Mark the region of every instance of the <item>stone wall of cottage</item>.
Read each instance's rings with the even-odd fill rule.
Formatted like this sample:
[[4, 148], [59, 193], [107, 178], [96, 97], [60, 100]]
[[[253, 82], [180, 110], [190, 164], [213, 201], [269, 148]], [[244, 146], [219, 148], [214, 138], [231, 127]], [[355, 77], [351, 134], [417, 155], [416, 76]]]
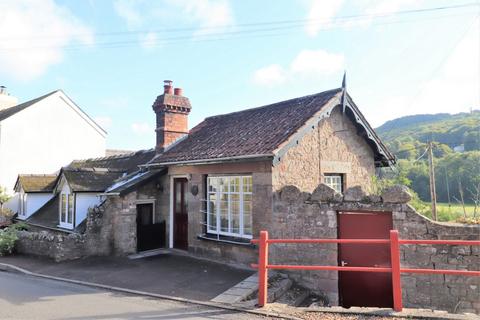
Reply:
[[296, 185], [301, 191], [312, 192], [319, 183], [323, 182], [323, 175], [327, 173], [343, 173], [345, 178], [344, 188], [359, 185], [366, 189], [370, 189], [371, 178], [375, 175], [374, 156], [371, 147], [366, 143], [364, 138], [357, 134], [357, 129], [347, 116], [341, 112], [341, 107], [336, 107], [329, 117], [321, 120], [317, 126], [303, 137], [294, 147], [290, 148], [281, 159], [280, 163], [272, 169], [272, 177], [274, 190], [278, 191], [285, 185]]
[[[480, 240], [480, 225], [467, 225], [451, 223], [436, 223], [422, 216], [406, 203], [409, 199], [403, 188], [397, 187], [387, 191], [383, 196], [368, 196], [359, 188], [348, 189], [344, 195], [335, 194], [333, 190], [322, 184], [312, 194], [300, 191], [296, 186], [287, 186], [274, 194], [273, 222], [267, 229], [271, 238], [337, 238], [337, 212], [345, 211], [392, 212], [393, 227], [398, 230], [401, 239], [443, 239]], [[405, 307], [430, 308], [452, 312], [463, 312], [480, 313], [480, 279], [475, 277], [436, 275], [402, 274], [403, 303]], [[480, 270], [480, 248], [475, 246], [420, 245], [401, 245], [401, 267], [441, 269]], [[318, 245], [306, 244], [298, 245], [270, 245], [270, 262], [279, 264], [330, 265], [338, 265], [337, 245]], [[339, 304], [338, 287], [338, 273], [333, 271], [293, 271], [288, 274], [301, 284], [324, 295], [332, 306]]]
[[[169, 212], [168, 210], [169, 198], [168, 177], [162, 176], [157, 179], [148, 183], [129, 193], [123, 196], [109, 197], [105, 203], [97, 210], [97, 214], [91, 214], [90, 218], [92, 221], [91, 228], [95, 227], [100, 232], [90, 232], [98, 237], [90, 237], [92, 244], [96, 242], [100, 242], [104, 243], [105, 249], [109, 248], [111, 254], [123, 256], [137, 252], [137, 204], [154, 201], [155, 213], [155, 222], [165, 221], [167, 231], [169, 223]], [[102, 248], [97, 255], [105, 255], [106, 251]], [[163, 235], [167, 238], [167, 233]]]

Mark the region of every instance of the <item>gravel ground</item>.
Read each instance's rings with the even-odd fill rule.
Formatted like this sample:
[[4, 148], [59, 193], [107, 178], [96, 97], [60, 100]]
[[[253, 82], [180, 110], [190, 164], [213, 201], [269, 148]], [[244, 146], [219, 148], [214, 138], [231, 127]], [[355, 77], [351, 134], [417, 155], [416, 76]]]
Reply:
[[399, 319], [398, 317], [384, 317], [374, 316], [358, 315], [340, 314], [332, 313], [310, 312], [306, 312], [301, 314], [295, 315], [301, 319], [310, 320], [316, 320], [320, 319], [325, 320], [378, 320]]

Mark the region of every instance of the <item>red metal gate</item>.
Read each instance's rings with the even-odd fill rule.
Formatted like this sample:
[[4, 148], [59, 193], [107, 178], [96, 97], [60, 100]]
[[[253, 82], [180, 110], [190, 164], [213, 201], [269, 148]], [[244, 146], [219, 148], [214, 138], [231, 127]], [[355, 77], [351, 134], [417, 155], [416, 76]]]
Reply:
[[[418, 244], [449, 245], [480, 246], [480, 241], [446, 240], [399, 240], [398, 234], [398, 230], [390, 230], [390, 239], [269, 239], [268, 231], [260, 231], [260, 239], [253, 239], [251, 242], [259, 245], [259, 264], [252, 264], [252, 268], [258, 268], [259, 281], [258, 298], [258, 305], [261, 307], [265, 305], [267, 301], [268, 291], [268, 269], [275, 269], [304, 270], [318, 270], [360, 272], [374, 272], [391, 273], [392, 278], [393, 296], [393, 309], [396, 311], [402, 311], [403, 306], [402, 301], [401, 273], [436, 274], [443, 274], [473, 276], [480, 276], [480, 271], [451, 270], [439, 269], [423, 269], [401, 268], [400, 263], [400, 250], [399, 245]], [[268, 249], [270, 244], [275, 244], [277, 243], [320, 243], [355, 244], [390, 244], [391, 267], [360, 267], [338, 266], [327, 266], [287, 265], [272, 265], [268, 263]]]
[[[339, 272], [339, 295], [340, 305], [344, 307], [358, 306], [363, 307], [393, 307], [391, 273]], [[392, 228], [392, 216], [390, 212], [383, 213], [365, 212], [338, 212], [338, 239], [387, 239]], [[388, 244], [338, 244], [338, 255], [339, 265], [343, 266], [360, 267], [391, 267], [390, 249]]]

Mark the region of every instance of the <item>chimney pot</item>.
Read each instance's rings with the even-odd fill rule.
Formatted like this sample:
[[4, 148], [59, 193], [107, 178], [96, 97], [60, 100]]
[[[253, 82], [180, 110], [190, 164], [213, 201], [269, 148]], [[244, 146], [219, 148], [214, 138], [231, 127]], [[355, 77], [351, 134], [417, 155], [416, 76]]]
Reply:
[[164, 80], [164, 94], [173, 94], [173, 90], [172, 81], [170, 80]]
[[181, 88], [175, 88], [174, 91], [174, 95], [181, 96], [183, 95], [183, 89]]

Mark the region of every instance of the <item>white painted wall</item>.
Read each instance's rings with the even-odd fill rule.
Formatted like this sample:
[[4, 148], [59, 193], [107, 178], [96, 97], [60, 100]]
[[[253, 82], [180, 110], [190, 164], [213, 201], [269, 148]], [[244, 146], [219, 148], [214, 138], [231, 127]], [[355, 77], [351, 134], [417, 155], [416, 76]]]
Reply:
[[47, 202], [52, 198], [53, 198], [53, 193], [27, 193], [26, 217], [27, 218], [29, 217], [39, 209]]
[[18, 174], [37, 174], [54, 173], [73, 160], [105, 156], [105, 145], [106, 133], [87, 116], [62, 92], [59, 91], [35, 104], [0, 122], [0, 186], [6, 187], [8, 193], [13, 194], [13, 188]]
[[88, 212], [88, 209], [96, 205], [100, 204], [100, 198], [99, 194], [93, 193], [76, 193], [76, 226], [77, 226], [85, 220]]

